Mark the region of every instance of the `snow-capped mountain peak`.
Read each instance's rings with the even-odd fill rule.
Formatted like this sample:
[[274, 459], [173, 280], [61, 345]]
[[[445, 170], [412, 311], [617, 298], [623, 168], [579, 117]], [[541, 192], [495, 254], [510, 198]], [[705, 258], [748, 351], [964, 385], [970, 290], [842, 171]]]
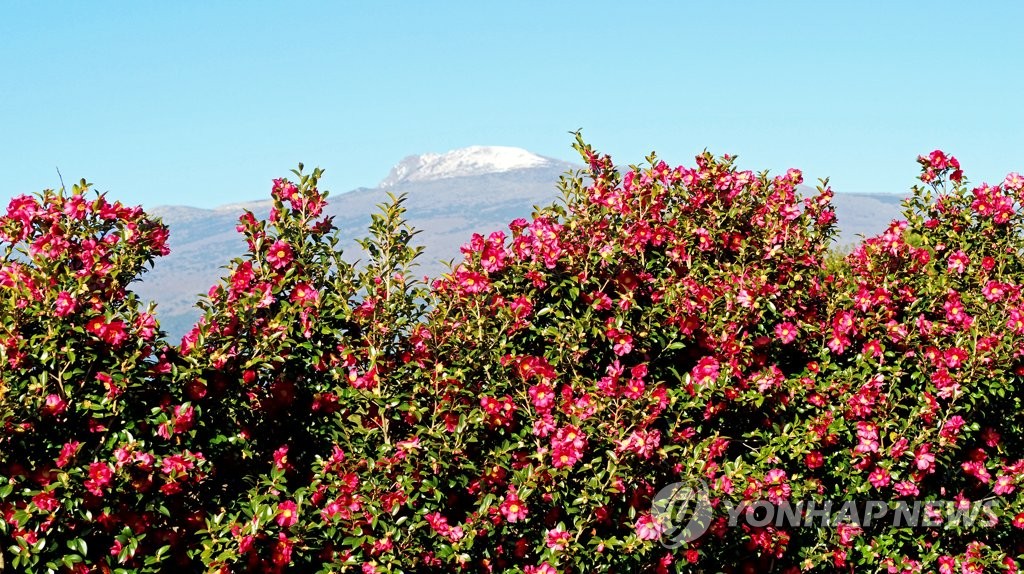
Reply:
[[439, 154], [431, 153], [406, 157], [393, 168], [390, 173], [379, 185], [383, 188], [390, 187], [400, 183], [433, 180], [511, 171], [519, 169], [540, 167], [552, 164], [553, 161], [520, 148], [503, 146], [471, 146]]

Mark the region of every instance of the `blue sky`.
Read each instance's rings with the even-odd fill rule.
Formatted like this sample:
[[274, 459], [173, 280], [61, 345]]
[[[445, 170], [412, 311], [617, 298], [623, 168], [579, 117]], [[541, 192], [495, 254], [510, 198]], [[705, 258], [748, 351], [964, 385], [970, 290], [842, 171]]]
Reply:
[[653, 149], [672, 164], [689, 164], [700, 150], [738, 154], [742, 166], [756, 170], [800, 167], [809, 178], [831, 176], [836, 191], [901, 193], [914, 183], [916, 155], [939, 147], [959, 156], [971, 181], [996, 181], [1009, 171], [1024, 171], [1024, 8], [1016, 1], [968, 7], [964, 3], [710, 2], [621, 3], [622, 2], [146, 2], [6, 2], [0, 5], [0, 199], [59, 185], [55, 166], [68, 182], [86, 177], [113, 197], [132, 203], [209, 206], [266, 197], [271, 179], [286, 174], [298, 161], [326, 168], [325, 187], [336, 193], [377, 183], [405, 155], [479, 144], [519, 146], [549, 157], [574, 159], [569, 132], [581, 127], [590, 142], [622, 163], [638, 163]]

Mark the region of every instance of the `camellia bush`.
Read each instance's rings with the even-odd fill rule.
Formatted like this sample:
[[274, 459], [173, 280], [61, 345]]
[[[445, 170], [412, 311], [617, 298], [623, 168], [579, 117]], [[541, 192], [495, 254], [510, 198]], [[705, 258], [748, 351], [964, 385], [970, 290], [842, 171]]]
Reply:
[[[181, 342], [166, 342], [153, 308], [143, 308], [129, 286], [166, 250], [167, 230], [159, 221], [79, 187], [13, 199], [0, 229], [0, 572], [522, 572], [528, 574], [603, 572], [1016, 572], [1024, 559], [1024, 523], [1021, 384], [1024, 373], [1024, 250], [1023, 177], [1012, 174], [994, 185], [969, 186], [956, 159], [939, 151], [920, 157], [921, 182], [904, 203], [904, 218], [843, 256], [832, 251], [836, 221], [827, 180], [806, 198], [798, 169], [777, 176], [741, 170], [732, 157], [701, 154], [692, 166], [672, 167], [652, 155], [644, 165], [621, 169], [578, 138], [584, 169], [561, 179], [562, 200], [491, 234], [471, 236], [448, 274], [432, 280], [416, 280], [414, 233], [404, 222], [403, 197], [394, 198], [374, 214], [359, 264], [341, 252], [316, 169], [273, 182], [268, 220], [244, 213], [237, 224], [249, 247], [198, 303], [204, 315]], [[966, 522], [935, 515], [927, 527], [849, 520], [798, 525], [745, 519], [759, 506], [830, 501], [897, 505], [940, 500], [957, 510], [986, 505], [981, 519]], [[712, 516], [685, 540], [674, 539], [687, 516], [660, 513], [657, 494], [676, 484], [702, 485]]]

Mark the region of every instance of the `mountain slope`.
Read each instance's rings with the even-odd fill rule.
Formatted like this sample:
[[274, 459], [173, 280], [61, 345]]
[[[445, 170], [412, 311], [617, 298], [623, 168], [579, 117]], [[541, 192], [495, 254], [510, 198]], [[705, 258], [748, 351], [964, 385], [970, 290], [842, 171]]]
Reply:
[[[521, 149], [478, 146], [446, 153], [404, 158], [376, 188], [362, 188], [330, 197], [327, 213], [333, 215], [344, 239], [343, 249], [351, 262], [362, 256], [354, 238], [363, 236], [377, 204], [388, 201], [388, 194], [407, 194], [408, 222], [421, 232], [415, 240], [426, 248], [418, 274], [433, 277], [448, 269], [443, 261], [461, 258], [459, 248], [474, 234], [506, 229], [509, 222], [518, 217], [529, 217], [535, 205], [548, 204], [558, 198], [557, 182], [560, 175], [578, 166], [532, 154]], [[161, 324], [174, 340], [186, 332], [199, 316], [194, 306], [198, 293], [206, 293], [224, 272], [223, 265], [245, 252], [245, 243], [234, 227], [244, 208], [263, 218], [268, 214], [271, 204], [267, 200], [205, 209], [176, 206], [157, 207], [150, 211], [170, 225], [170, 255], [157, 261], [155, 268], [135, 288], [142, 298], [156, 301]], [[837, 242], [840, 246], [857, 243], [860, 235], [871, 236], [883, 230], [891, 220], [899, 217], [899, 197], [894, 195], [838, 194], [834, 197], [841, 232]]]

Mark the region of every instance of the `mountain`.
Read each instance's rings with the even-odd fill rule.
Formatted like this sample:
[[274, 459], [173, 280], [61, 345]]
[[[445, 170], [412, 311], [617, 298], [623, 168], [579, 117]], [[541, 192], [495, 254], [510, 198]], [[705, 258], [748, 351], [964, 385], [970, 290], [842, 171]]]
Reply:
[[[329, 197], [327, 213], [335, 216], [335, 224], [342, 232], [344, 252], [353, 262], [362, 256], [354, 239], [364, 236], [375, 206], [388, 200], [388, 194], [406, 194], [409, 224], [421, 231], [416, 240], [426, 248], [418, 272], [431, 278], [448, 270], [443, 262], [460, 258], [459, 248], [474, 234], [506, 229], [509, 222], [518, 217], [530, 217], [534, 206], [549, 204], [559, 196], [556, 184], [560, 175], [580, 166], [540, 156], [518, 148], [494, 146], [475, 146], [438, 154], [405, 157], [375, 188], [361, 188]], [[170, 226], [170, 255], [160, 259], [135, 290], [143, 299], [158, 302], [158, 317], [172, 341], [185, 333], [199, 316], [194, 306], [198, 293], [205, 293], [223, 274], [226, 263], [245, 252], [245, 242], [234, 227], [243, 210], [252, 211], [258, 218], [267, 216], [272, 202], [265, 200], [204, 209], [180, 206], [162, 206], [149, 210]], [[858, 235], [871, 236], [883, 230], [891, 220], [899, 217], [899, 196], [878, 194], [837, 194], [834, 199], [841, 231], [837, 242], [841, 247], [858, 242]], [[805, 196], [814, 190], [804, 189]]]
[[379, 188], [389, 188], [405, 183], [439, 180], [505, 172], [526, 169], [550, 167], [564, 162], [536, 155], [520, 148], [500, 146], [471, 146], [439, 154], [427, 154], [406, 157], [394, 167], [389, 175], [379, 184]]

